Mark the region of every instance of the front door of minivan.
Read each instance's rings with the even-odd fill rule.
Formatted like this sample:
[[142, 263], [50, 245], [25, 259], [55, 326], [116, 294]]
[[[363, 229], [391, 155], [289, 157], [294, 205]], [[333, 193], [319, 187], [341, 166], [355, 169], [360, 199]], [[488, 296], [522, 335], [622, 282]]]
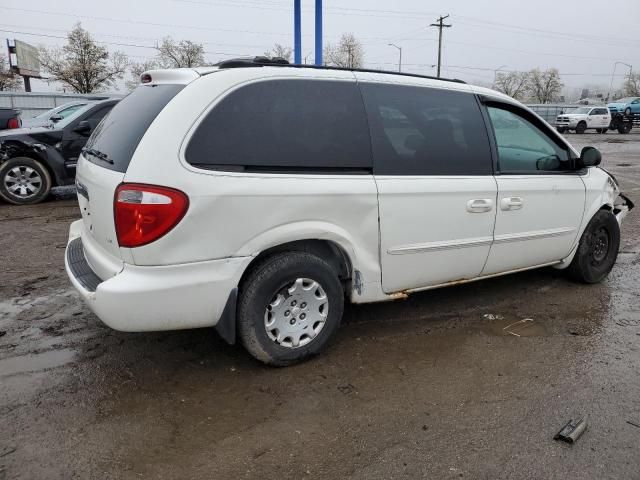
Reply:
[[478, 276], [484, 267], [492, 241], [497, 187], [493, 175], [489, 140], [479, 105], [471, 93], [424, 87], [364, 82], [370, 78], [358, 73], [371, 131], [375, 176], [379, 197], [380, 239], [383, 290], [387, 293], [436, 285], [459, 279], [468, 279]]
[[547, 126], [525, 110], [511, 105], [489, 104], [487, 108], [495, 136], [498, 154], [498, 164], [496, 176], [498, 187], [497, 212], [493, 246], [482, 275], [487, 275], [559, 261], [568, 256], [577, 237], [583, 214], [585, 199], [585, 185], [575, 170], [568, 149]]

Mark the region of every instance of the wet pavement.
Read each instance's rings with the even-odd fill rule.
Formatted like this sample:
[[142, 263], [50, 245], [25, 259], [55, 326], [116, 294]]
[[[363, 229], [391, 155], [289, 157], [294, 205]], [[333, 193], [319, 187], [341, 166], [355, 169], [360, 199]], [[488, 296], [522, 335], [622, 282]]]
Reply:
[[[525, 478], [640, 479], [640, 216], [636, 210], [626, 218], [618, 263], [605, 283], [589, 286], [572, 283], [556, 270], [546, 269], [411, 296], [407, 301], [346, 308], [344, 324], [333, 346], [322, 356], [302, 365], [283, 369], [267, 368], [254, 361], [239, 347], [228, 346], [211, 330], [137, 334], [116, 333], [101, 324], [70, 288], [62, 264], [69, 222], [80, 216], [71, 192], [62, 190], [56, 200], [30, 207], [0, 206], [0, 246], [2, 265], [0, 276], [0, 479], [114, 479], [341, 478], [364, 479], [421, 478], [521, 479]], [[612, 170], [630, 197], [640, 204], [640, 134], [567, 135], [577, 148], [591, 143], [603, 151], [605, 168]], [[567, 421], [587, 414], [588, 429], [574, 446], [551, 440]]]

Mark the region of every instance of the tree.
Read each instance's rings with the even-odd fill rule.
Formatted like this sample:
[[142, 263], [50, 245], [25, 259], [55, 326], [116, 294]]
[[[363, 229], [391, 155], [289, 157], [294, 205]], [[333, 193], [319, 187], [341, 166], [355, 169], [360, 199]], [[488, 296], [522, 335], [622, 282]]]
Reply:
[[266, 51], [264, 54], [266, 57], [273, 58], [282, 58], [290, 62], [291, 62], [292, 58], [292, 54], [293, 52], [292, 48], [284, 46], [280, 44], [276, 43], [271, 50]]
[[499, 72], [496, 76], [493, 86], [494, 89], [518, 100], [522, 99], [527, 93], [529, 81], [529, 76], [528, 72]]
[[624, 96], [640, 96], [640, 73], [629, 73], [626, 77], [623, 87], [623, 92]]
[[325, 64], [327, 65], [348, 68], [361, 68], [364, 63], [364, 50], [362, 44], [357, 40], [353, 34], [343, 34], [338, 45], [334, 46], [329, 44], [325, 48], [324, 52]]
[[16, 90], [20, 89], [21, 83], [19, 76], [17, 75], [9, 69], [8, 60], [3, 54], [0, 54], [0, 91], [7, 91]]
[[160, 68], [185, 68], [197, 67], [206, 65], [204, 57], [204, 48], [202, 44], [198, 44], [188, 40], [182, 40], [178, 42], [174, 41], [171, 37], [165, 37], [160, 45], [156, 47], [158, 53], [156, 57], [157, 62]]
[[61, 48], [55, 48], [49, 49], [44, 47], [40, 48], [40, 60], [44, 71], [50, 74], [51, 80], [58, 81], [69, 87], [77, 93], [90, 93], [102, 90], [115, 84], [117, 80], [123, 78], [128, 62], [127, 57], [121, 52], [109, 53], [106, 48], [97, 44], [88, 31], [84, 30], [79, 22], [67, 36], [67, 44]]
[[548, 103], [554, 100], [559, 94], [563, 86], [560, 79], [560, 75], [558, 69], [550, 69], [543, 71], [536, 68], [530, 71], [528, 74], [529, 79], [528, 84], [528, 89], [531, 96], [540, 103]]

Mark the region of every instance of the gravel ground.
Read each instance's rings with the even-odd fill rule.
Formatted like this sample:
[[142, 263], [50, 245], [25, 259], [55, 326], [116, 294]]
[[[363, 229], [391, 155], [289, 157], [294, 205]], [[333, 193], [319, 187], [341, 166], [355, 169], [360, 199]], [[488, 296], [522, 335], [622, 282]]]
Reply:
[[[546, 269], [411, 296], [407, 301], [347, 308], [345, 322], [335, 344], [323, 356], [302, 365], [284, 369], [267, 368], [250, 359], [241, 348], [228, 346], [211, 330], [126, 335], [106, 328], [90, 313], [70, 287], [62, 264], [69, 222], [80, 217], [72, 191], [62, 189], [55, 200], [29, 208], [0, 205], [0, 248], [2, 255], [0, 287], [0, 479], [273, 478], [341, 478], [364, 479], [425, 478], [519, 479], [528, 478], [640, 479], [640, 286], [640, 217], [635, 210], [626, 220], [618, 263], [606, 282], [588, 287], [570, 282], [558, 271]], [[606, 135], [567, 135], [576, 146], [595, 145], [604, 152], [604, 166], [615, 174], [630, 197], [640, 204], [640, 134], [621, 135], [611, 132]], [[572, 446], [551, 440], [554, 434], [571, 418], [588, 415], [588, 431]]]

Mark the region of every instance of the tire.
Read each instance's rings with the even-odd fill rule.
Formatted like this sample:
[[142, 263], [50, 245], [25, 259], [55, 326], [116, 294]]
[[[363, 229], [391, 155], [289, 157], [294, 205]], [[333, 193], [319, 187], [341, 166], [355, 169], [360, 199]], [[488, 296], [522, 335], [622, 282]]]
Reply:
[[26, 157], [16, 157], [5, 162], [0, 165], [0, 197], [10, 203], [17, 205], [25, 205], [38, 203], [46, 199], [50, 192], [52, 184], [51, 176], [49, 172], [39, 161]]
[[567, 128], [561, 127], [557, 127], [557, 131], [562, 134], [565, 133], [566, 129]]
[[[339, 327], [344, 310], [344, 292], [336, 271], [323, 259], [310, 253], [294, 251], [275, 255], [266, 259], [252, 269], [241, 285], [238, 306], [238, 333], [243, 345], [252, 356], [266, 364], [276, 366], [286, 366], [303, 361], [319, 353], [327, 346]], [[313, 287], [314, 281], [319, 288]]]
[[608, 130], [608, 128], [602, 128], [601, 131], [602, 134], [606, 134]]
[[632, 125], [629, 123], [621, 123], [618, 128], [618, 132], [621, 134], [627, 134], [631, 131]]
[[602, 133], [602, 129], [598, 128], [596, 129], [596, 133], [600, 134]]
[[631, 108], [629, 107], [627, 107], [624, 112], [625, 115], [627, 116], [631, 116], [632, 114]]
[[582, 236], [575, 256], [568, 268], [569, 275], [575, 280], [590, 284], [602, 281], [610, 272], [616, 261], [620, 243], [620, 232], [618, 223], [615, 217], [610, 211], [600, 210], [591, 219]]
[[577, 125], [575, 130], [576, 134], [581, 134], [585, 133], [587, 126], [585, 122], [579, 122]]

